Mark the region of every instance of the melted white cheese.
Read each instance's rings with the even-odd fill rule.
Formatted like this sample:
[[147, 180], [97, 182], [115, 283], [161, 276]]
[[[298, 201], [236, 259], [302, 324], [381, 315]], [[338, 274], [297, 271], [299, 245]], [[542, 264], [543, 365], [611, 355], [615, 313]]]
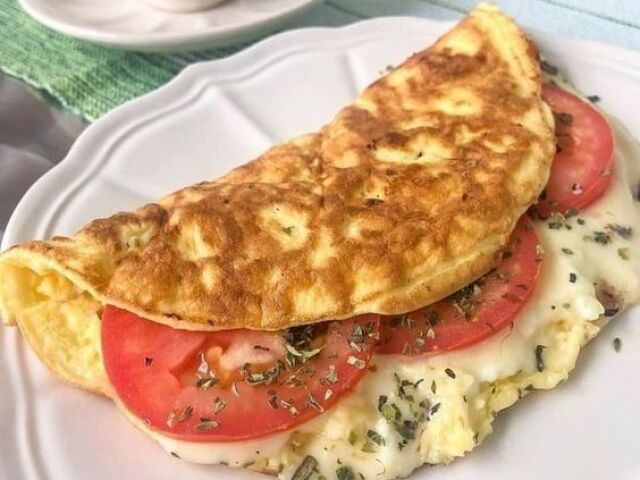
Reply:
[[[303, 458], [310, 454], [317, 460], [320, 473], [329, 478], [335, 478], [336, 467], [347, 465], [368, 479], [383, 480], [406, 476], [424, 463], [446, 463], [472, 449], [489, 433], [496, 412], [511, 405], [532, 388], [550, 388], [565, 379], [573, 368], [580, 348], [597, 333], [603, 322], [604, 308], [597, 299], [594, 284], [605, 281], [625, 305], [636, 301], [640, 292], [640, 204], [633, 198], [640, 179], [640, 147], [613, 119], [616, 135], [616, 161], [613, 182], [605, 197], [565, 222], [572, 228], [551, 229], [545, 222], [536, 222], [535, 227], [544, 249], [541, 277], [534, 295], [517, 318], [512, 329], [470, 348], [433, 357], [416, 359], [379, 356], [372, 360], [378, 371], [369, 372], [354, 392], [329, 411], [294, 430], [261, 439], [230, 443], [208, 444], [183, 442], [148, 431], [165, 449], [187, 460], [200, 463], [226, 463], [234, 467], [254, 463], [254, 468], [278, 472], [281, 479], [289, 479]], [[378, 410], [378, 399], [382, 394], [398, 406], [404, 419], [413, 419], [421, 410], [427, 418], [416, 427], [415, 440], [405, 441], [398, 431]], [[597, 231], [606, 231], [609, 223], [632, 227], [633, 234], [629, 239], [612, 232], [610, 243], [604, 244], [587, 239]], [[413, 401], [398, 396], [398, 378], [417, 384], [406, 389]], [[384, 446], [366, 442], [368, 429], [377, 432], [384, 440]], [[540, 354], [545, 366], [540, 373], [536, 351], [538, 345], [544, 346]], [[570, 274], [575, 274], [575, 282], [570, 282]]]

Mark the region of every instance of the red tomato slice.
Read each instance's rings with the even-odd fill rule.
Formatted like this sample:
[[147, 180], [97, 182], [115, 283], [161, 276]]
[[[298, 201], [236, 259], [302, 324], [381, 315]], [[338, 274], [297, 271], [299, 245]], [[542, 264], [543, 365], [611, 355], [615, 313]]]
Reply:
[[540, 268], [539, 242], [536, 234], [527, 218], [523, 217], [519, 222], [511, 238], [510, 244], [503, 254], [503, 258], [496, 269], [448, 298], [424, 308], [399, 317], [383, 317], [380, 326], [380, 342], [375, 352], [382, 354], [432, 355], [469, 346], [487, 338], [512, 324], [516, 315], [526, 303], [535, 288]]
[[254, 438], [290, 428], [307, 421], [329, 408], [342, 396], [351, 390], [364, 375], [377, 339], [379, 315], [364, 315], [345, 321], [326, 322], [315, 326], [298, 327], [281, 332], [264, 332], [237, 330], [208, 333], [172, 329], [108, 305], [102, 317], [102, 348], [105, 367], [111, 383], [126, 408], [157, 432], [183, 440], [217, 442]]
[[550, 105], [556, 120], [556, 132], [558, 149], [551, 168], [551, 175], [542, 199], [536, 208], [537, 212], [544, 217], [548, 217], [552, 212], [564, 213], [568, 210], [584, 208], [599, 199], [610, 185], [613, 165], [614, 140], [612, 130], [605, 117], [593, 107], [576, 96], [554, 85], [543, 84], [543, 98]]

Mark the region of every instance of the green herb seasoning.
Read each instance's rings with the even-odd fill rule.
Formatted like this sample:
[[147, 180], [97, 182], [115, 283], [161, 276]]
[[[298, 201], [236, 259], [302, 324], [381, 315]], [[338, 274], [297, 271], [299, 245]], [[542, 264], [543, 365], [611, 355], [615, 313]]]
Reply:
[[611, 241], [611, 237], [609, 233], [602, 231], [595, 231], [593, 234], [593, 240], [597, 243], [604, 245], [608, 245]]
[[543, 356], [543, 352], [546, 347], [543, 345], [537, 345], [535, 350], [535, 354], [537, 371], [540, 372], [544, 371], [545, 367]]
[[378, 451], [379, 447], [386, 445], [385, 439], [378, 433], [373, 430], [368, 430], [366, 434], [366, 440], [361, 450], [366, 453], [373, 453]]
[[377, 445], [382, 446], [386, 445], [385, 439], [377, 432], [373, 430], [368, 430], [366, 436], [367, 434], [367, 438]]
[[400, 325], [406, 328], [412, 328], [413, 326], [413, 319], [407, 314], [403, 314], [400, 318]]
[[251, 385], [258, 385], [262, 384], [269, 385], [275, 382], [280, 376], [280, 375], [286, 368], [283, 362], [279, 361], [267, 370], [262, 372], [251, 372], [251, 364], [247, 363], [242, 367], [242, 374], [245, 380], [245, 382]]
[[621, 237], [625, 239], [629, 239], [633, 236], [633, 232], [632, 227], [628, 226], [625, 226], [617, 224], [609, 224], [607, 225], [608, 229], [609, 229], [617, 234]]
[[453, 293], [448, 299], [461, 316], [467, 319], [471, 318], [473, 310], [478, 303], [477, 298], [481, 292], [480, 286], [476, 283], [472, 283]]
[[350, 467], [346, 466], [341, 466], [336, 470], [336, 474], [337, 480], [355, 480], [355, 476], [352, 469]]
[[544, 60], [540, 60], [540, 67], [542, 71], [552, 76], [557, 75], [559, 72], [558, 68]]
[[619, 337], [615, 337], [617, 338], [614, 338], [613, 343], [614, 350], [619, 353], [621, 351], [622, 347], [622, 342], [620, 338]]
[[169, 412], [169, 413], [166, 420], [166, 424], [169, 428], [173, 428], [175, 424], [177, 415], [175, 411], [173, 410]]
[[571, 224], [567, 223], [566, 219], [562, 214], [558, 213], [554, 213], [549, 219], [547, 223], [549, 229], [555, 230], [559, 230], [563, 228], [570, 230], [572, 229]]
[[393, 423], [400, 420], [402, 416], [401, 412], [398, 406], [394, 403], [385, 403], [382, 407], [380, 411], [382, 415], [388, 422]]
[[197, 379], [196, 386], [199, 388], [205, 391], [209, 389], [213, 386], [217, 384], [219, 381], [217, 378], [213, 377], [208, 377], [204, 378]]
[[418, 422], [410, 420], [405, 420], [400, 424], [398, 426], [398, 432], [404, 439], [409, 440], [414, 440], [416, 437], [416, 431], [418, 426]]
[[431, 327], [433, 327], [440, 323], [441, 319], [440, 314], [436, 310], [430, 309], [425, 312], [425, 319]]
[[214, 415], [216, 415], [226, 408], [227, 404], [227, 402], [223, 399], [219, 397], [215, 397], [217, 398], [214, 401]]
[[558, 123], [564, 126], [571, 126], [573, 122], [573, 118], [571, 114], [564, 112], [554, 113], [554, 117], [557, 122]]
[[311, 407], [315, 410], [320, 413], [324, 413], [324, 407], [318, 402], [311, 392], [308, 396], [308, 402]]
[[311, 455], [307, 455], [303, 460], [299, 467], [296, 470], [290, 480], [312, 480], [314, 476], [318, 470], [318, 463], [316, 459]]
[[382, 409], [387, 402], [388, 401], [388, 397], [385, 395], [380, 395], [378, 398], [378, 411], [382, 412]]
[[347, 358], [347, 362], [350, 366], [351, 365], [360, 370], [364, 369], [366, 367], [366, 363], [365, 361], [354, 356], [350, 356]]
[[290, 344], [285, 344], [285, 347], [288, 352], [295, 357], [297, 357], [306, 360], [314, 357], [321, 352], [320, 348], [304, 350], [299, 350], [294, 346]]
[[182, 410], [176, 420], [180, 423], [184, 422], [189, 419], [192, 415], [194, 410], [192, 406], [191, 405], [187, 405]]
[[326, 374], [325, 379], [329, 384], [334, 384], [338, 382], [338, 376], [335, 365], [330, 365], [328, 369], [328, 373]]
[[209, 431], [219, 427], [220, 423], [217, 421], [206, 418], [201, 418], [199, 422], [196, 426], [196, 430], [199, 431]]
[[302, 352], [313, 350], [312, 344], [317, 337], [327, 329], [326, 325], [316, 324], [318, 325], [306, 325], [287, 329], [284, 336], [287, 345], [299, 356], [304, 356]]

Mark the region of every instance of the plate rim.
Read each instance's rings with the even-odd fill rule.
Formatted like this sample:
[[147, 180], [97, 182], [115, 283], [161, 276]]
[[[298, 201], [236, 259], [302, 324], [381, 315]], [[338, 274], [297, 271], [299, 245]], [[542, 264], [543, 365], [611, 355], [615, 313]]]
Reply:
[[274, 13], [259, 20], [230, 27], [209, 27], [196, 33], [182, 32], [177, 33], [155, 32], [147, 32], [120, 34], [100, 30], [74, 22], [66, 22], [56, 17], [49, 15], [38, 8], [37, 3], [32, 0], [18, 0], [20, 7], [33, 19], [45, 26], [59, 33], [75, 38], [106, 46], [132, 50], [152, 52], [157, 51], [179, 51], [186, 48], [212, 48], [226, 46], [246, 36], [259, 35], [296, 16], [325, 0], [297, 0], [297, 5]]
[[[123, 130], [118, 125], [128, 118], [124, 127], [131, 128], [132, 124], [157, 116], [159, 111], [169, 108], [182, 99], [183, 90], [201, 87], [197, 82], [212, 83], [237, 80], [267, 61], [271, 62], [285, 55], [309, 50], [309, 45], [296, 45], [292, 40], [301, 41], [305, 35], [309, 37], [308, 42], [321, 41], [327, 50], [347, 47], [350, 43], [355, 44], [380, 35], [380, 32], [392, 32], [399, 24], [407, 21], [426, 30], [425, 36], [437, 34], [431, 29], [435, 27], [438, 33], [453, 23], [413, 17], [387, 17], [362, 21], [342, 27], [319, 27], [294, 30], [269, 38], [227, 58], [198, 63], [188, 67], [168, 83], [160, 88], [127, 102], [108, 113], [89, 127], [80, 135], [63, 161], [38, 180], [23, 197], [11, 217], [1, 247], [7, 247], [10, 239], [14, 237], [14, 224], [18, 222], [20, 215], [27, 218], [39, 204], [32, 201], [37, 192], [56, 184], [59, 176], [70, 174], [83, 174], [94, 165], [87, 157], [86, 152], [96, 152], [96, 145], [104, 148], [103, 140]], [[532, 32], [534, 37], [542, 39], [541, 43], [545, 45], [552, 43], [562, 45], [560, 50], [571, 49], [572, 44], [580, 45], [584, 48], [596, 48], [606, 52], [607, 59], [617, 64], [622, 68], [634, 68], [634, 74], [640, 78], [640, 53], [614, 46], [581, 40], [567, 40], [562, 37]], [[259, 61], [245, 61], [244, 57], [261, 57], [266, 57]], [[405, 29], [397, 35], [402, 38], [408, 34]], [[140, 118], [130, 115], [139, 109]], [[385, 38], [393, 38], [393, 33], [384, 33]], [[20, 385], [20, 393], [24, 395], [24, 386]], [[286, 51], [277, 51], [283, 45]]]

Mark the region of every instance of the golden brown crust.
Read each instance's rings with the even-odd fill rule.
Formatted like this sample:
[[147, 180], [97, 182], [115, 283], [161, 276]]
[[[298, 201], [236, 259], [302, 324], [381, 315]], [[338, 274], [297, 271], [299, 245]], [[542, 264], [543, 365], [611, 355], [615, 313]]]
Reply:
[[275, 147], [252, 162], [233, 171], [220, 180], [192, 186], [136, 211], [93, 222], [72, 238], [56, 238], [48, 242], [29, 242], [5, 253], [0, 261], [37, 263], [43, 261], [106, 304], [114, 304], [162, 323], [186, 329], [224, 329], [233, 328], [276, 329], [333, 318], [346, 318], [363, 312], [399, 313], [436, 301], [491, 269], [519, 217], [536, 200], [546, 182], [555, 149], [552, 117], [540, 97], [540, 77], [536, 49], [513, 23], [492, 7], [480, 7], [431, 47], [416, 54], [374, 84], [321, 131]]

